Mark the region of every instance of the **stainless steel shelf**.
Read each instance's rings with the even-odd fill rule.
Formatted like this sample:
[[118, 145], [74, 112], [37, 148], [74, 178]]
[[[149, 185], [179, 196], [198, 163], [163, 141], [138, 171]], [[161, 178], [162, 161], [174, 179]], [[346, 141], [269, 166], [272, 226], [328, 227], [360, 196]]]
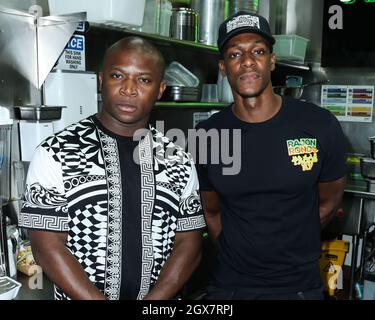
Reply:
[[[180, 40], [155, 34], [148, 33], [132, 30], [122, 25], [118, 24], [98, 23], [90, 22], [90, 29], [95, 32], [119, 32], [124, 34], [129, 35], [139, 36], [162, 45], [174, 46], [178, 46], [187, 48], [195, 50], [200, 50], [207, 54], [219, 55], [219, 49], [215, 46], [211, 46], [191, 41], [185, 40]], [[310, 67], [308, 65], [288, 60], [275, 61], [277, 66], [309, 71]]]
[[96, 23], [90, 23], [90, 29], [101, 31], [115, 31], [124, 33], [129, 35], [133, 35], [140, 36], [149, 40], [162, 44], [176, 45], [196, 49], [202, 50], [208, 53], [218, 54], [219, 52], [217, 47], [198, 43], [196, 42], [185, 40], [180, 40], [155, 34], [151, 34], [137, 31], [129, 29], [124, 26], [114, 24]]
[[[118, 32], [123, 33], [127, 35], [133, 35], [142, 37], [162, 45], [177, 46], [194, 49], [195, 50], [201, 50], [206, 53], [213, 54], [217, 56], [219, 55], [219, 51], [217, 47], [209, 45], [201, 44], [196, 42], [185, 40], [180, 40], [155, 34], [151, 34], [138, 31], [132, 30], [120, 24], [96, 23], [90, 23], [90, 28], [92, 31], [103, 32], [109, 31], [112, 32]], [[308, 71], [311, 68], [307, 65], [293, 61], [285, 60], [279, 60], [281, 61], [276, 61], [276, 65], [291, 68]]]
[[158, 107], [187, 108], [223, 108], [227, 107], [231, 104], [229, 103], [223, 103], [219, 102], [215, 103], [211, 102], [168, 102], [159, 101], [154, 104]]
[[307, 65], [298, 63], [298, 62], [283, 60], [279, 60], [281, 61], [276, 61], [276, 65], [282, 66], [285, 67], [293, 68], [302, 70], [306, 70], [306, 71], [310, 70], [310, 67]]

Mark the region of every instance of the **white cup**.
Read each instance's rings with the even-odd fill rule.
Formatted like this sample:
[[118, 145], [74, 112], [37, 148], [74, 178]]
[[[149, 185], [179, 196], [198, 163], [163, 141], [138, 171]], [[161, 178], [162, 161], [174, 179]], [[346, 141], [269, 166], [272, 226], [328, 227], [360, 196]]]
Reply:
[[219, 72], [218, 78], [219, 96], [218, 95], [219, 101], [224, 102], [231, 103], [234, 101], [233, 96], [233, 94], [227, 78], [228, 77], [224, 76]]
[[202, 86], [202, 90], [201, 101], [204, 102], [218, 102], [218, 88], [217, 84], [203, 84]]

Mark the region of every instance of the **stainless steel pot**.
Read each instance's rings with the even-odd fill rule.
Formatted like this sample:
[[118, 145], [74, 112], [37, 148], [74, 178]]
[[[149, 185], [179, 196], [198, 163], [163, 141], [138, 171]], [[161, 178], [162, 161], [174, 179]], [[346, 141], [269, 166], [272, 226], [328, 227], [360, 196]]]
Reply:
[[193, 10], [189, 8], [172, 8], [172, 15], [170, 21], [170, 36], [175, 39], [195, 41], [197, 40], [197, 36], [196, 27], [198, 18], [197, 13]]
[[191, 8], [195, 10], [198, 14], [198, 41], [205, 44], [210, 45], [216, 45], [217, 41], [219, 27], [221, 22], [225, 20], [225, 4], [226, 0], [192, 0], [191, 4]]
[[273, 87], [274, 92], [280, 95], [294, 97], [292, 98], [300, 99], [303, 93], [305, 87], [324, 84], [330, 81], [328, 80], [322, 80], [324, 81], [319, 81], [308, 83], [298, 87], [277, 86]]

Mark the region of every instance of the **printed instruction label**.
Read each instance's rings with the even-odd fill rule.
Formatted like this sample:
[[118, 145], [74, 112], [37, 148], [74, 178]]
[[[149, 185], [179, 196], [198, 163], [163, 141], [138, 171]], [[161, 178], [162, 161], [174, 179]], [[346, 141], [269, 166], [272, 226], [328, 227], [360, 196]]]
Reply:
[[55, 68], [58, 69], [63, 70], [82, 71], [86, 71], [85, 54], [85, 37], [82, 35], [73, 35], [69, 41], [58, 61], [58, 62]]
[[372, 118], [374, 102], [374, 86], [363, 86], [359, 85], [355, 86], [329, 85], [323, 85], [321, 95], [321, 106], [334, 114], [340, 121], [363, 122], [372, 122]]

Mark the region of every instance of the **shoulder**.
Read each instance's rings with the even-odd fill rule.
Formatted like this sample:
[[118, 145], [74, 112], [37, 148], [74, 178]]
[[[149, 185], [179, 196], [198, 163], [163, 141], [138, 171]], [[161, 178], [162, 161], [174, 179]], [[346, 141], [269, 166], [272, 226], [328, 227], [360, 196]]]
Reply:
[[312, 125], [316, 125], [320, 127], [329, 126], [333, 122], [339, 122], [336, 118], [332, 113], [325, 109], [313, 103], [303, 101], [299, 100], [289, 97], [284, 97], [283, 102], [287, 110], [288, 117], [292, 117], [296, 120], [308, 126]]
[[201, 122], [196, 126], [196, 129], [203, 129], [207, 130], [215, 128], [219, 128], [228, 126], [228, 121], [230, 120], [231, 116], [231, 105], [225, 108], [225, 109], [215, 113], [209, 118], [208, 119]]
[[156, 129], [152, 126], [150, 126], [150, 130], [152, 135], [153, 143], [154, 155], [158, 156], [158, 155], [162, 156], [163, 161], [167, 164], [172, 163], [178, 163], [190, 168], [192, 164], [192, 156], [187, 152], [180, 146], [175, 143], [161, 132]]
[[75, 123], [69, 125], [62, 130], [56, 133], [55, 136], [60, 137], [67, 135], [78, 134], [82, 131], [84, 131], [91, 128], [96, 128], [96, 126], [92, 118], [92, 116], [89, 117], [81, 120]]
[[[41, 142], [37, 148], [37, 149], [44, 149], [51, 155], [55, 158], [59, 154], [69, 149], [69, 153], [75, 152], [79, 150], [82, 150], [82, 146], [87, 136], [91, 135], [92, 132], [96, 130], [96, 126], [90, 116], [76, 123], [72, 124], [68, 126], [62, 130], [48, 137]], [[90, 141], [92, 141], [94, 137], [90, 136]]]
[[84, 119], [70, 125], [66, 127], [60, 131], [55, 133], [55, 134], [48, 137], [40, 144], [42, 145], [46, 145], [44, 144], [50, 145], [51, 143], [60, 144], [64, 142], [69, 140], [70, 141], [73, 139], [80, 139], [81, 135], [85, 132], [87, 133], [90, 129], [94, 129], [97, 127], [96, 126], [91, 116], [89, 117]]

